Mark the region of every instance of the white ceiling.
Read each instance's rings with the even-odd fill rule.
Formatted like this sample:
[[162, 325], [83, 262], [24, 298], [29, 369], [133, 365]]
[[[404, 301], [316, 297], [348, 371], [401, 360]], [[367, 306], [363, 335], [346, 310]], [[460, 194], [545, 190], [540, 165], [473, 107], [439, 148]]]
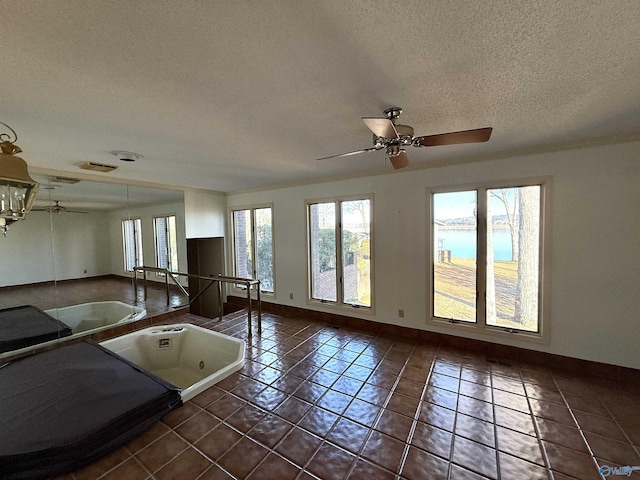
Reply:
[[183, 192], [179, 190], [156, 188], [138, 185], [131, 185], [81, 180], [77, 183], [71, 184], [56, 181], [56, 176], [31, 173], [32, 178], [41, 184], [34, 205], [36, 207], [45, 207], [53, 205], [58, 201], [60, 206], [72, 210], [113, 210], [147, 206], [152, 205], [163, 205], [184, 202]]
[[[114, 0], [3, 0], [0, 4], [0, 50], [1, 54], [0, 119], [17, 130], [23, 157], [36, 172], [48, 169], [75, 174], [83, 161], [116, 164], [119, 170], [102, 176], [227, 192], [367, 173], [394, 172], [381, 152], [317, 162], [316, 158], [371, 146], [371, 135], [359, 117], [380, 115], [387, 106], [403, 106], [402, 123], [414, 126], [417, 136], [491, 126], [495, 129], [489, 143], [409, 149], [413, 168], [568, 145], [636, 138], [640, 131], [640, 1], [514, 0], [497, 1], [367, 0], [278, 1]], [[108, 152], [113, 150], [134, 151], [145, 157], [134, 163], [121, 162]]]

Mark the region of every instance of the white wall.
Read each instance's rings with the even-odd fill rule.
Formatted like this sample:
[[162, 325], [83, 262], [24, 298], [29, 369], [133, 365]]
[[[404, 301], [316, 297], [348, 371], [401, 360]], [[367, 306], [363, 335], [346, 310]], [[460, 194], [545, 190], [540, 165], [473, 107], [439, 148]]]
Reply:
[[[49, 216], [47, 212], [30, 212], [25, 220], [12, 224], [7, 237], [0, 236], [0, 287], [97, 276], [110, 274], [131, 275], [124, 272], [123, 263], [121, 219], [128, 218], [129, 209], [108, 212], [94, 211], [88, 214], [67, 213]], [[152, 218], [158, 215], [176, 215], [179, 267], [183, 272], [187, 270], [184, 204], [178, 203], [131, 209], [131, 218], [142, 218], [143, 232], [143, 253], [146, 265], [155, 265], [154, 238]], [[150, 279], [159, 280], [149, 275]], [[55, 266], [53, 261], [55, 253]]]
[[184, 199], [186, 238], [198, 238], [221, 237], [225, 236], [226, 197], [224, 194], [184, 191]]
[[[400, 171], [384, 175], [249, 193], [231, 194], [227, 198], [229, 207], [273, 202], [274, 208], [276, 303], [323, 310], [322, 306], [309, 306], [306, 302], [306, 276], [305, 199], [360, 193], [374, 193], [374, 222], [375, 314], [348, 311], [342, 313], [375, 321], [453, 334], [601, 362], [640, 368], [640, 213], [640, 169], [638, 165], [640, 142], [500, 159], [469, 164], [420, 170]], [[550, 315], [547, 320], [550, 333], [548, 345], [532, 343], [513, 337], [497, 338], [447, 325], [427, 324], [427, 258], [429, 247], [427, 221], [427, 187], [431, 187], [551, 175], [550, 255], [551, 269]], [[398, 308], [405, 309], [405, 318], [397, 318]]]
[[[49, 281], [79, 278], [102, 275], [110, 273], [109, 253], [110, 249], [107, 226], [107, 214], [103, 212], [92, 212], [88, 214], [65, 213], [60, 215], [55, 214], [50, 217], [47, 212], [31, 212], [24, 221], [17, 222], [10, 226], [8, 236], [0, 238], [0, 286], [21, 285]], [[52, 257], [55, 250], [55, 266]]]
[[[187, 259], [185, 229], [185, 205], [181, 202], [176, 203], [124, 209], [111, 211], [109, 215], [109, 228], [111, 241], [110, 264], [110, 273], [125, 276], [131, 276], [131, 272], [125, 272], [122, 233], [122, 220], [130, 218], [140, 218], [142, 227], [143, 259], [145, 266], [155, 266], [155, 240], [153, 226], [153, 216], [176, 215], [176, 233], [178, 248], [178, 269], [182, 272], [187, 272]], [[164, 282], [164, 278], [149, 273], [148, 280]], [[186, 285], [186, 280], [182, 283]]]

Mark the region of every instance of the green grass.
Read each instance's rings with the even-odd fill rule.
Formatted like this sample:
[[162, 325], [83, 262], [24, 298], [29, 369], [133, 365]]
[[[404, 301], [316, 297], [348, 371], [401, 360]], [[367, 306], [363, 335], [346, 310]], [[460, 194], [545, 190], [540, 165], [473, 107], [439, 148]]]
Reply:
[[[451, 318], [470, 321], [475, 321], [476, 299], [476, 260], [453, 257], [451, 263], [435, 263], [435, 284], [436, 288], [434, 309], [436, 316], [444, 318]], [[517, 275], [517, 261], [494, 261], [494, 268], [497, 318], [495, 325], [502, 327], [533, 331], [537, 330], [536, 319], [531, 319], [524, 324], [511, 320], [514, 314], [515, 294]]]

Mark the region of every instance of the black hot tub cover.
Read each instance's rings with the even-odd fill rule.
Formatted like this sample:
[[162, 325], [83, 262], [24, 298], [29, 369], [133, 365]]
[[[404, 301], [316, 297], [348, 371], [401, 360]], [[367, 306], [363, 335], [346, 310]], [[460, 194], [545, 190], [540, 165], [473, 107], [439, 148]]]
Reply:
[[134, 365], [92, 341], [87, 340], [40, 353], [11, 362], [0, 368], [0, 477], [4, 479], [22, 479], [45, 478], [76, 469], [119, 447], [150, 427], [171, 410], [182, 405], [180, 389]]
[[30, 305], [24, 305], [0, 310], [0, 353], [6, 352], [52, 340], [72, 335], [72, 329], [62, 322], [44, 312], [40, 308]]

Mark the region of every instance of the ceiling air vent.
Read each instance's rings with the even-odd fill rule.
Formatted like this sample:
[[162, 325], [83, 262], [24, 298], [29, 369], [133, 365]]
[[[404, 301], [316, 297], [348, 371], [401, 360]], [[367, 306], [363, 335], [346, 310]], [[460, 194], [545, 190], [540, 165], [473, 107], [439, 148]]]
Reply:
[[112, 171], [118, 168], [117, 166], [92, 162], [86, 162], [82, 164], [81, 163], [80, 168], [88, 170], [103, 172], [107, 173]]
[[74, 184], [79, 182], [80, 180], [75, 178], [58, 176], [53, 176], [55, 177], [51, 177], [51, 181], [57, 183], [70, 184]]

